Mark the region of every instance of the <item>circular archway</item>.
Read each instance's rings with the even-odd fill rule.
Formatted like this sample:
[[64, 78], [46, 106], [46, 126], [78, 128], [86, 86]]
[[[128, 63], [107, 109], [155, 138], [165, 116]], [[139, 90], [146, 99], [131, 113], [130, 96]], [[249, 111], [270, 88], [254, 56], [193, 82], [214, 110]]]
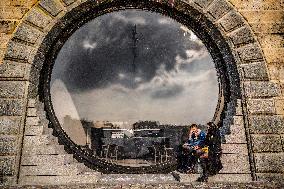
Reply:
[[[88, 2], [81, 5], [64, 16], [58, 24], [54, 26], [47, 36], [42, 44], [41, 52], [45, 52], [44, 57], [45, 61], [41, 73], [41, 84], [39, 88], [40, 96], [45, 103], [45, 108], [47, 112], [47, 116], [54, 130], [54, 134], [59, 138], [59, 142], [63, 144], [68, 152], [73, 153], [75, 158], [84, 163], [90, 168], [97, 169], [104, 173], [145, 173], [168, 172], [174, 169], [175, 165], [171, 162], [167, 162], [148, 166], [135, 167], [123, 166], [107, 162], [94, 156], [88, 151], [83, 149], [73, 142], [62, 128], [54, 111], [51, 99], [50, 88], [51, 75], [55, 60], [62, 47], [70, 36], [79, 28], [89, 21], [101, 15], [111, 12], [128, 9], [135, 9], [146, 10], [159, 13], [172, 18], [189, 28], [201, 39], [209, 52], [215, 64], [219, 81], [222, 86], [220, 89], [219, 101], [214, 118], [218, 117], [222, 121], [223, 114], [226, 107], [226, 103], [221, 106], [221, 98], [225, 102], [235, 101], [233, 100], [240, 98], [239, 78], [235, 62], [233, 56], [227, 43], [223, 36], [216, 26], [211, 23], [205, 16], [185, 3], [180, 2], [177, 7], [183, 7], [184, 9], [177, 9], [173, 7], [149, 1], [144, 2], [128, 1], [116, 1], [104, 3], [97, 5], [93, 2]], [[35, 61], [39, 60], [35, 57]]]

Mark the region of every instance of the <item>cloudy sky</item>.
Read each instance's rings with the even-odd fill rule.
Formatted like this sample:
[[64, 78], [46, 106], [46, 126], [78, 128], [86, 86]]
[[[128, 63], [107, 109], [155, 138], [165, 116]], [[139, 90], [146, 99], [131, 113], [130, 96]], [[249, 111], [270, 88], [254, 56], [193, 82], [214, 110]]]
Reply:
[[[213, 61], [202, 42], [188, 29], [170, 18], [151, 12], [135, 10], [127, 10], [103, 15], [89, 22], [75, 32], [67, 41], [59, 53], [53, 69], [51, 85], [52, 102], [59, 121], [62, 122], [64, 115], [70, 115], [75, 119], [84, 118], [89, 120], [100, 121], [106, 120], [113, 121], [127, 121], [131, 123], [141, 120], [153, 120], [173, 124], [205, 123], [211, 120], [214, 114], [218, 97], [218, 83]], [[135, 38], [137, 39], [135, 48], [133, 48]], [[136, 32], [133, 31], [136, 24]]]

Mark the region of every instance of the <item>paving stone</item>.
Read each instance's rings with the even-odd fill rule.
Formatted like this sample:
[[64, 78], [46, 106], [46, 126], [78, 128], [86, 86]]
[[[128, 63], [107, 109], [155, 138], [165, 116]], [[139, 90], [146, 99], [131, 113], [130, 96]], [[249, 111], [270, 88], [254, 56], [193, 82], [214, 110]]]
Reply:
[[244, 25], [244, 20], [240, 14], [235, 12], [236, 11], [231, 11], [231, 12], [227, 14], [219, 21], [221, 25], [224, 29], [226, 32], [231, 31], [240, 27]]
[[0, 63], [0, 77], [4, 78], [11, 77], [23, 78], [25, 76], [26, 72], [26, 65], [25, 63], [21, 63], [10, 61], [5, 60], [1, 65]]
[[3, 135], [17, 135], [19, 131], [20, 128], [21, 118], [20, 116], [15, 117], [9, 116], [2, 116], [4, 117], [0, 117], [0, 134]]
[[57, 165], [62, 165], [69, 164], [74, 162], [73, 156], [72, 154], [54, 155], [46, 154], [48, 155], [40, 155], [26, 156], [22, 156], [21, 166], [30, 166], [41, 165], [45, 165], [48, 161], [48, 164]]
[[32, 51], [32, 47], [30, 46], [19, 43], [18, 42], [10, 41], [7, 46], [7, 50], [6, 57], [17, 59], [26, 60], [28, 60], [31, 52]]
[[44, 135], [40, 136], [25, 136], [24, 139], [24, 147], [28, 148], [32, 146], [44, 145], [53, 144], [57, 144], [57, 138], [52, 136]]
[[225, 140], [227, 144], [245, 144], [247, 143], [245, 133], [241, 133], [237, 134], [230, 134], [225, 136]]
[[259, 60], [263, 59], [261, 48], [256, 44], [248, 44], [246, 45], [241, 47], [237, 49], [237, 51], [241, 59], [242, 60], [244, 61]]
[[26, 24], [21, 24], [17, 29], [14, 35], [15, 38], [20, 39], [27, 42], [34, 43], [35, 43], [40, 36], [41, 34], [41, 32], [37, 29]]
[[281, 92], [280, 89], [280, 88], [277, 83], [275, 83], [267, 81], [264, 82], [260, 81], [251, 81], [249, 82], [245, 82], [244, 84], [246, 96], [251, 97], [272, 97], [279, 96]]
[[38, 125], [40, 120], [39, 121], [39, 117], [27, 117], [26, 120], [26, 125]]
[[37, 115], [37, 109], [35, 108], [28, 108], [27, 112], [27, 116], [36, 117]]
[[62, 7], [60, 3], [54, 0], [41, 0], [39, 4], [42, 7], [53, 16], [57, 16], [62, 10]]
[[51, 155], [60, 154], [66, 154], [66, 152], [64, 150], [64, 146], [62, 145], [36, 145], [38, 146], [33, 146], [26, 148], [23, 149], [23, 154], [24, 156], [33, 155], [44, 155], [53, 154]]
[[227, 173], [231, 174], [240, 173], [250, 173], [250, 168], [249, 164], [248, 155], [242, 154], [222, 154], [221, 160], [223, 167], [223, 169], [219, 172], [222, 173]]
[[7, 175], [14, 175], [16, 172], [15, 164], [16, 164], [15, 160], [15, 156], [7, 156], [1, 157], [0, 155], [0, 174], [2, 174], [2, 176]]
[[254, 42], [254, 38], [252, 33], [249, 27], [250, 26], [244, 26], [240, 28], [239, 28], [228, 34], [228, 35], [235, 46], [236, 45], [245, 44], [249, 43]]
[[250, 114], [274, 114], [276, 112], [275, 107], [274, 100], [272, 99], [249, 99], [247, 103], [247, 106]]
[[281, 139], [280, 135], [251, 135], [252, 137], [252, 141], [253, 151], [256, 152], [280, 152], [284, 151], [282, 149]]
[[51, 164], [48, 162], [47, 161], [45, 165], [31, 166], [22, 166], [21, 169], [20, 174], [23, 176], [32, 176], [39, 175], [46, 176], [51, 175], [49, 176], [56, 175], [67, 176], [76, 175], [80, 173], [81, 172], [77, 164], [59, 165], [55, 165]]
[[25, 95], [25, 88], [27, 84], [27, 82], [23, 81], [0, 81], [0, 98], [23, 98]]
[[260, 181], [272, 182], [277, 181], [284, 181], [284, 174], [270, 173], [256, 173], [257, 176], [257, 180]]
[[0, 116], [19, 116], [23, 115], [24, 107], [23, 100], [19, 99], [0, 99]]
[[77, 1], [78, 0], [61, 0], [65, 3], [63, 4], [69, 5]]
[[20, 184], [23, 185], [32, 185], [30, 184], [37, 185], [51, 185], [68, 184], [70, 187], [70, 184], [82, 184], [93, 183], [97, 183], [98, 180], [100, 176], [100, 174], [95, 174], [97, 175], [84, 175], [66, 176], [26, 176], [21, 179]]
[[256, 153], [254, 154], [256, 167], [257, 172], [262, 173], [266, 173], [270, 172], [277, 173], [284, 173], [284, 153]]
[[17, 153], [17, 149], [18, 143], [17, 145], [18, 139], [18, 137], [16, 136], [0, 136], [0, 155], [10, 155], [15, 154]]
[[244, 77], [248, 79], [263, 80], [268, 80], [268, 76], [267, 69], [265, 63], [266, 62], [256, 62], [252, 63], [239, 65], [243, 68]]
[[37, 27], [44, 28], [51, 22], [52, 18], [48, 17], [50, 16], [45, 15], [45, 13], [39, 9], [37, 8], [32, 8], [29, 13], [27, 17], [26, 18], [27, 21], [37, 26]]
[[25, 127], [25, 135], [27, 136], [31, 136], [42, 135], [43, 133], [43, 126], [37, 126], [39, 125], [35, 126], [27, 125]]
[[232, 7], [227, 1], [223, 0], [215, 0], [210, 6], [208, 9], [208, 13], [215, 19], [217, 20], [219, 19], [231, 10], [232, 10]]
[[248, 153], [247, 144], [222, 144], [222, 153], [225, 154], [243, 154], [247, 155]]
[[253, 133], [257, 133], [262, 134], [260, 133], [273, 134], [277, 134], [284, 133], [284, 117], [282, 116], [273, 115], [273, 116], [262, 115], [260, 116], [251, 116], [249, 117], [250, 127], [250, 132]]

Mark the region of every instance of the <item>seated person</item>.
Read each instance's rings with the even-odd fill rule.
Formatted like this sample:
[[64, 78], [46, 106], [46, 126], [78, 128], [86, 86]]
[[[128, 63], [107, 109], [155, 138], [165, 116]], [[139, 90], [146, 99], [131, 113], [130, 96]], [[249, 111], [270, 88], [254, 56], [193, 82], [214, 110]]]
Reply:
[[184, 173], [194, 172], [193, 171], [196, 163], [198, 159], [203, 153], [202, 149], [204, 146], [206, 136], [205, 132], [198, 128], [197, 124], [192, 124], [189, 129], [187, 140], [182, 146], [181, 148], [181, 152], [178, 157], [179, 163], [178, 171]]

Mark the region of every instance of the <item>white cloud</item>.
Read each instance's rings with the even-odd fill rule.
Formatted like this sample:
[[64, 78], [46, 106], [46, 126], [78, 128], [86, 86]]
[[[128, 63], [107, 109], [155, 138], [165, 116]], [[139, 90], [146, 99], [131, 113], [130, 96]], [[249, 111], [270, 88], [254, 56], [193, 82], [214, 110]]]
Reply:
[[83, 43], [83, 47], [86, 49], [91, 49], [91, 50], [96, 48], [97, 47], [97, 43], [95, 42], [91, 42], [88, 40], [84, 40]]

